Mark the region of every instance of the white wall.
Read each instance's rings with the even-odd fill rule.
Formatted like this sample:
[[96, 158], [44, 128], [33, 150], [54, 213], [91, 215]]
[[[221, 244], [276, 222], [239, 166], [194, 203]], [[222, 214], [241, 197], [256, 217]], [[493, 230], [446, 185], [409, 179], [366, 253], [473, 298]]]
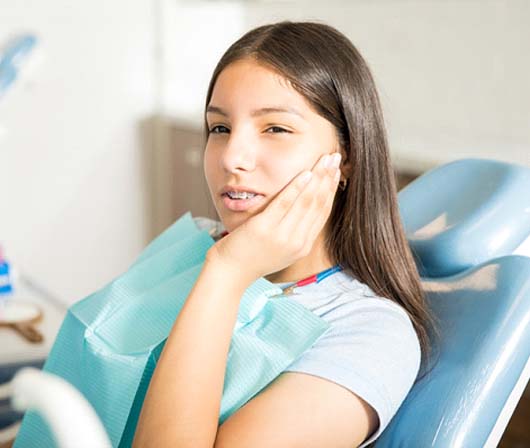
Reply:
[[[215, 13], [222, 2], [190, 2], [186, 9], [180, 9], [176, 19], [181, 25], [169, 30], [173, 37], [170, 42], [185, 40], [187, 48], [198, 48], [197, 52], [185, 52], [184, 70], [173, 72], [170, 82], [181, 87], [166, 91], [165, 102], [174, 105], [183, 99], [187, 108], [172, 107], [171, 112], [176, 119], [200, 125], [206, 82], [204, 70], [214, 63], [221, 54], [218, 49], [227, 46], [240, 34], [256, 26], [285, 19], [322, 21], [336, 27], [350, 38], [371, 66], [383, 103], [395, 165], [412, 171], [426, 169], [452, 159], [471, 156], [489, 157], [530, 165], [530, 50], [530, 3], [526, 0], [476, 0], [422, 1], [418, 0], [356, 1], [262, 1], [242, 2], [244, 13], [233, 11], [231, 17], [243, 21], [234, 34], [233, 22], [227, 21], [227, 9], [217, 22]], [[167, 55], [169, 67], [182, 57], [182, 52], [172, 52]], [[199, 15], [203, 9], [210, 10], [210, 15]]]
[[41, 39], [42, 60], [23, 86], [18, 86], [0, 102], [0, 125], [8, 130], [0, 142], [0, 241], [5, 247], [6, 255], [24, 271], [65, 302], [72, 303], [99, 288], [126, 269], [149, 238], [149, 211], [147, 178], [146, 149], [139, 136], [139, 121], [152, 114], [156, 102], [154, 47], [154, 2], [142, 0], [97, 0], [76, 3], [66, 0], [33, 0], [15, 1], [1, 0], [0, 5], [0, 45], [14, 33], [25, 31], [36, 32]]
[[170, 139], [156, 134], [154, 148], [140, 133], [141, 122], [158, 114], [200, 129], [208, 80], [221, 54], [237, 38], [255, 25], [280, 20], [322, 20], [348, 35], [370, 64], [382, 97], [395, 164], [414, 170], [426, 168], [447, 159], [477, 154], [530, 164], [530, 58], [530, 3], [525, 0], [399, 1], [329, 1], [325, 2], [129, 0], [70, 2], [66, 0], [0, 0], [0, 46], [11, 33], [28, 30], [39, 34], [45, 56], [27, 83], [0, 102], [0, 124], [9, 131], [0, 141], [0, 240], [12, 261], [67, 303], [79, 300], [123, 272], [150, 239], [174, 218], [166, 191], [171, 177], [191, 168], [164, 163], [171, 152], [183, 149], [167, 145]]
[[162, 0], [161, 25], [163, 48], [162, 90], [163, 112], [186, 123], [196, 124], [200, 119], [203, 109], [209, 80], [217, 62], [230, 44], [236, 40], [247, 30], [245, 15], [246, 7], [243, 2], [231, 1], [188, 1]]
[[391, 147], [396, 165], [424, 169], [451, 159], [472, 156], [490, 157], [530, 165], [530, 25], [530, 3], [526, 0], [467, 0], [425, 1], [415, 0], [388, 1], [313, 2], [303, 9], [294, 4], [285, 5], [279, 15], [267, 2], [252, 4], [245, 23], [250, 27], [285, 18], [296, 20], [313, 19], [322, 20], [338, 28], [350, 38], [370, 64], [381, 94], [387, 120]]

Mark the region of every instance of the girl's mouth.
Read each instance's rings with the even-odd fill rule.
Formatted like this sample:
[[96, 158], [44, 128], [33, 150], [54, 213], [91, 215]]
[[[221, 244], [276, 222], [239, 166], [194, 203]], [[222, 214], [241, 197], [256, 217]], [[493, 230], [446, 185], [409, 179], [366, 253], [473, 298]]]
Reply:
[[264, 199], [263, 195], [259, 194], [247, 199], [233, 199], [226, 193], [222, 195], [222, 201], [226, 208], [233, 211], [244, 211], [248, 210], [258, 204]]

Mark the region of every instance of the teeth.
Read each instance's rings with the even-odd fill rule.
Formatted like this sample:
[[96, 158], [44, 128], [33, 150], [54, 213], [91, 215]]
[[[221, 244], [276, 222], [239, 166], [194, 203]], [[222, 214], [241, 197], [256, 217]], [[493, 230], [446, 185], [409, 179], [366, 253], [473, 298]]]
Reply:
[[243, 192], [229, 192], [227, 193], [231, 198], [246, 199], [251, 198], [257, 195], [253, 193]]

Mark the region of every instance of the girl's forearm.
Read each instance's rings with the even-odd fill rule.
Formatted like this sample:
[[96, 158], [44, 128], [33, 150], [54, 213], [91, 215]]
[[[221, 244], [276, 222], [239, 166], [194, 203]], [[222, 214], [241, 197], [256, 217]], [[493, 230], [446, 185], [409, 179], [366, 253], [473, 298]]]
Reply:
[[154, 372], [145, 398], [134, 438], [133, 448], [141, 448], [150, 446], [165, 447], [213, 448], [216, 436], [228, 353], [241, 297], [252, 281], [220, 263], [212, 261], [206, 261], [172, 328]]

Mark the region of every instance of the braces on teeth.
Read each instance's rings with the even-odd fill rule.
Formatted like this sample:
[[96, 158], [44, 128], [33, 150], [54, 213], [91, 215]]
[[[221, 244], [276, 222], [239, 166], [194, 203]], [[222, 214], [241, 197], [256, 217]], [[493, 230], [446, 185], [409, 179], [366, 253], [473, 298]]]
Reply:
[[253, 193], [241, 192], [228, 192], [227, 195], [232, 198], [235, 199], [235, 198], [242, 199], [252, 198], [253, 197], [257, 195]]

